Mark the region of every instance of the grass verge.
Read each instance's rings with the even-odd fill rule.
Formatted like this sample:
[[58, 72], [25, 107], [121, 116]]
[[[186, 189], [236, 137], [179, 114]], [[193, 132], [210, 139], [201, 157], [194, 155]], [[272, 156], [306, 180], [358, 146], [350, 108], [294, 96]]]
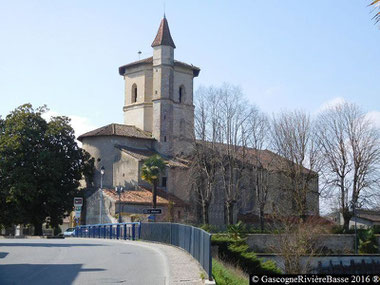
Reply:
[[241, 276], [237, 273], [223, 265], [222, 262], [213, 259], [212, 264], [212, 273], [214, 278], [217, 285], [246, 285], [250, 284], [248, 278], [245, 278]]

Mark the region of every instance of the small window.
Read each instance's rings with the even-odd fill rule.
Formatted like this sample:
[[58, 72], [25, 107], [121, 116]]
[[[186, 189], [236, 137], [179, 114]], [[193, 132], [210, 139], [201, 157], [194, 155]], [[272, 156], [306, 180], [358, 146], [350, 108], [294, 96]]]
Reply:
[[178, 219], [181, 219], [181, 211], [178, 211]]
[[137, 85], [135, 84], [133, 84], [132, 89], [132, 103], [136, 103], [137, 102], [138, 94]]
[[180, 86], [179, 91], [179, 97], [178, 102], [181, 103], [184, 101], [184, 86]]
[[167, 183], [167, 177], [162, 177], [162, 181], [161, 185], [162, 187], [166, 187]]
[[168, 141], [167, 140], [165, 135], [164, 138], [164, 142]]

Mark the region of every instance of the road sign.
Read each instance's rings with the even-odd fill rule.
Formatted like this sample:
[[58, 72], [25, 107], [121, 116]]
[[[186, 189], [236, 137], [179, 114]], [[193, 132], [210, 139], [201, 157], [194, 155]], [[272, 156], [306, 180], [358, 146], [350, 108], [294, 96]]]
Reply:
[[80, 212], [82, 208], [81, 206], [75, 206], [74, 209], [75, 207], [75, 211], [79, 211]]
[[79, 197], [75, 197], [74, 200], [74, 205], [75, 207], [79, 206], [82, 206], [83, 204], [83, 198]]
[[75, 211], [75, 216], [76, 218], [80, 218], [81, 216], [81, 211]]
[[143, 212], [145, 214], [162, 214], [162, 209], [156, 208], [150, 208], [148, 209], [144, 209]]

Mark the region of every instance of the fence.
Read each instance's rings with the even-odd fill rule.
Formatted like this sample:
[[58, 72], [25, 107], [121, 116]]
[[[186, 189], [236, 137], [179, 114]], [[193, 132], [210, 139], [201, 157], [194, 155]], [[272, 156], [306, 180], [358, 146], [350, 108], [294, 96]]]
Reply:
[[76, 227], [75, 234], [76, 237], [98, 238], [111, 239], [121, 239], [128, 240], [126, 239], [134, 240], [139, 239], [141, 234], [141, 224], [137, 222], [132, 223], [125, 223], [107, 224], [85, 225]]
[[188, 252], [197, 260], [198, 260], [208, 275], [210, 280], [212, 280], [212, 267], [211, 244], [211, 235], [203, 230], [192, 226], [172, 223], [141, 223], [141, 239], [151, 241], [166, 243], [180, 247]]

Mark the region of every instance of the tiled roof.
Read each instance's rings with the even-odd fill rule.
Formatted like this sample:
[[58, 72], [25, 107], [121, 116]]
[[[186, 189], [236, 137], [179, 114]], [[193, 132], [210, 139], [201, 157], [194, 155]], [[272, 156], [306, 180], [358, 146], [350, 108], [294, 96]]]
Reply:
[[153, 138], [152, 138], [152, 134], [150, 132], [144, 131], [136, 127], [131, 125], [114, 124], [110, 124], [94, 130], [86, 133], [78, 137], [78, 140], [82, 141], [82, 139], [86, 137], [105, 136], [119, 136], [137, 138], [144, 139], [155, 139]]
[[153, 47], [163, 45], [170, 46], [174, 48], [176, 48], [176, 47], [170, 33], [170, 31], [168, 23], [166, 19], [166, 17], [164, 17], [161, 21], [157, 34], [151, 46]]
[[[121, 202], [128, 204], [145, 205], [152, 205], [152, 193], [150, 189], [143, 187], [139, 186], [137, 190], [127, 190], [122, 193], [120, 197]], [[177, 197], [160, 189], [157, 189], [157, 206], [168, 206], [169, 202], [173, 202], [175, 206], [186, 206], [187, 204], [183, 201]], [[118, 195], [115, 190], [111, 189], [103, 189], [103, 193], [113, 200], [118, 202]]]
[[[153, 57], [149, 57], [147, 58], [130, 63], [119, 67], [119, 74], [124, 76], [126, 69], [140, 65], [146, 64], [153, 65]], [[174, 64], [175, 66], [179, 66], [193, 70], [193, 74], [196, 78], [199, 75], [200, 69], [199, 67], [189, 64], [185, 63], [180, 61], [174, 60]]]
[[357, 217], [363, 219], [373, 222], [380, 222], [380, 211], [372, 210], [357, 209], [356, 212]]
[[[245, 153], [245, 159], [249, 161], [252, 165], [261, 166], [265, 169], [272, 171], [280, 171], [282, 164], [289, 163], [289, 160], [267, 149], [263, 150], [245, 147], [244, 149]], [[227, 145], [220, 143], [215, 143], [215, 148], [223, 152], [227, 152]], [[243, 148], [238, 146], [237, 152], [240, 155], [242, 155]], [[313, 173], [313, 171], [303, 167], [304, 173]], [[211, 143], [207, 142], [206, 145], [211, 147]], [[199, 143], [203, 143], [204, 142], [196, 141]]]
[[[115, 147], [128, 154], [139, 160], [144, 160], [156, 154], [160, 154], [155, 151], [150, 149], [136, 148], [120, 145], [115, 145]], [[174, 158], [168, 158], [161, 155], [161, 156], [165, 162], [166, 162], [169, 167], [173, 167], [188, 168], [188, 166], [182, 161], [180, 161]]]
[[[264, 217], [266, 223], [271, 223], [281, 221], [279, 222], [284, 222], [284, 218], [288, 222], [295, 223], [299, 222], [299, 218], [298, 216], [290, 215], [285, 218], [285, 217], [277, 217], [269, 214], [265, 214]], [[239, 213], [238, 216], [238, 220], [239, 220], [247, 224], [256, 224], [260, 223], [260, 219], [258, 215], [253, 213], [249, 213], [243, 214]], [[312, 224], [327, 225], [331, 225], [335, 224], [331, 221], [323, 217], [315, 215], [310, 215], [306, 216], [305, 222]]]
[[153, 63], [153, 57], [150, 57], [140, 60], [124, 65], [120, 67], [119, 68], [119, 73], [120, 75], [124, 75], [126, 69], [130, 68], [131, 67], [138, 66], [136, 65], [148, 64], [152, 65]]

